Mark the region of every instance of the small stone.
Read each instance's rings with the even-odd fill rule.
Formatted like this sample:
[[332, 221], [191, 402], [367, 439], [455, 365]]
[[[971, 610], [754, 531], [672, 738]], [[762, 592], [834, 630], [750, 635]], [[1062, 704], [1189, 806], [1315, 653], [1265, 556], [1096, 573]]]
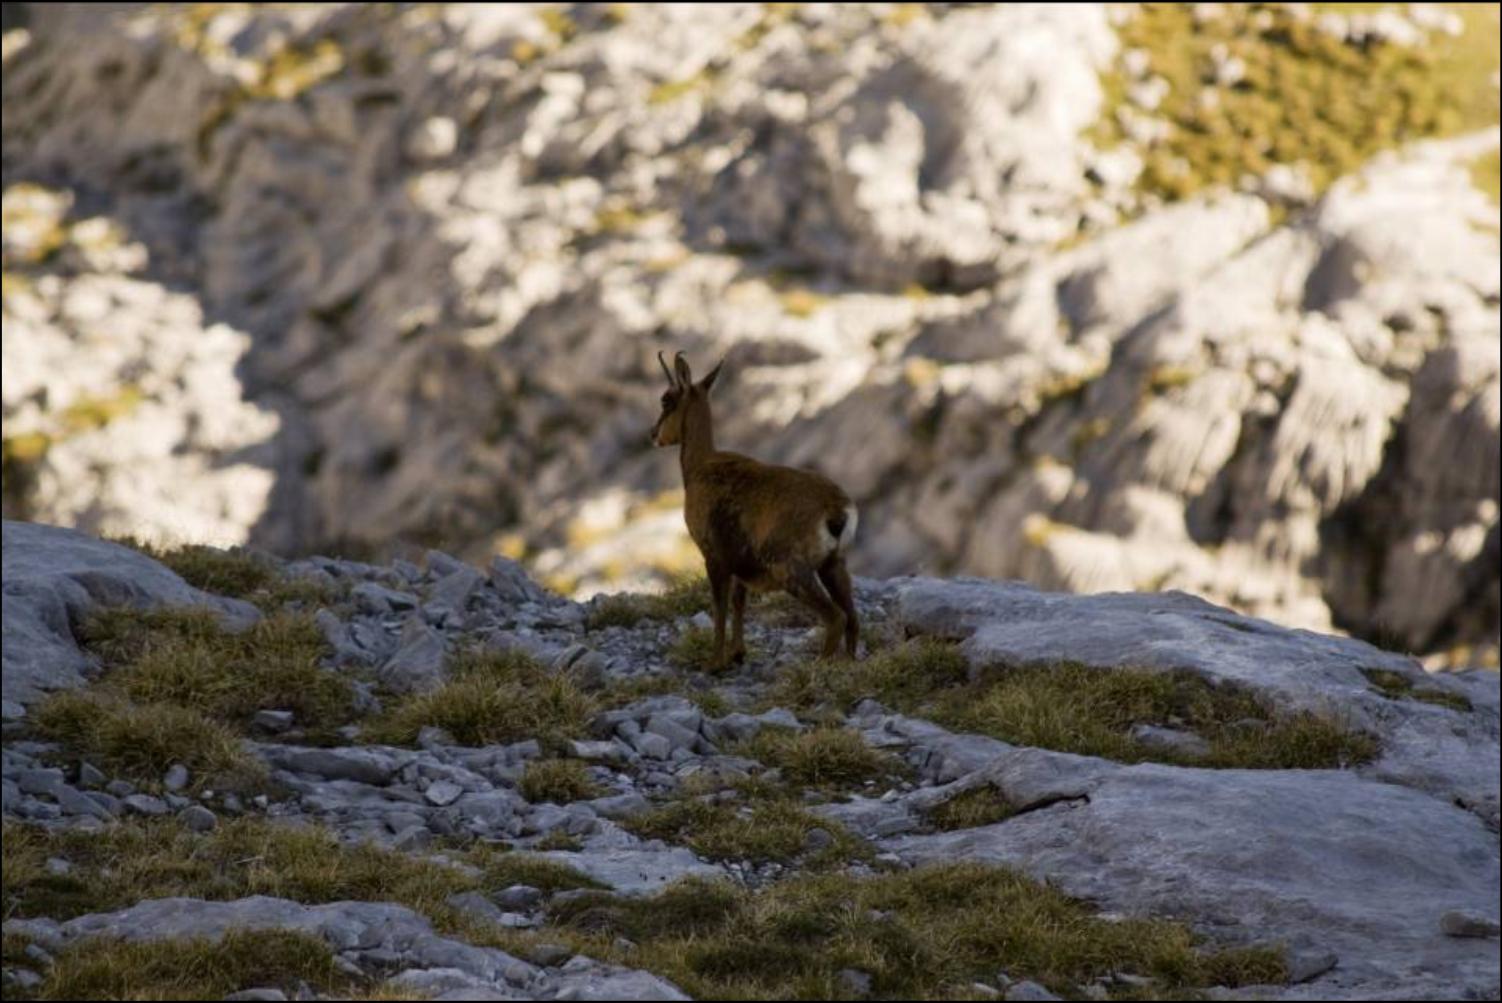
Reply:
[[282, 990], [271, 987], [256, 987], [235, 992], [222, 997], [227, 1001], [284, 1001], [289, 999]]
[[61, 858], [54, 857], [46, 859], [45, 866], [48, 874], [55, 876], [63, 876], [68, 874], [73, 870], [73, 866], [68, 860]]
[[65, 785], [60, 785], [52, 792], [59, 805], [67, 814], [87, 816], [107, 820], [112, 817], [112, 813], [98, 801], [72, 787]]
[[179, 821], [192, 831], [201, 832], [211, 831], [217, 827], [217, 818], [213, 812], [200, 805], [192, 805], [182, 810], [177, 816]]
[[292, 726], [294, 719], [293, 711], [286, 710], [261, 710], [254, 715], [253, 724], [264, 731], [275, 734], [285, 732]]
[[118, 798], [125, 798], [135, 793], [136, 789], [135, 785], [123, 779], [110, 780], [103, 789], [108, 793]]
[[870, 994], [872, 983], [872, 978], [870, 974], [857, 969], [847, 968], [840, 970], [837, 974], [837, 980], [842, 994], [857, 998], [865, 998]]
[[459, 785], [449, 781], [437, 781], [429, 785], [424, 793], [424, 797], [430, 804], [441, 807], [451, 804], [463, 794], [463, 790]]
[[669, 740], [661, 735], [653, 733], [642, 733], [635, 738], [632, 744], [644, 757], [662, 760], [668, 759], [673, 751], [673, 747]]
[[494, 896], [495, 902], [502, 908], [513, 911], [529, 910], [542, 902], [543, 894], [540, 889], [529, 885], [519, 884], [508, 887], [502, 890]]
[[1022, 981], [1013, 985], [1008, 989], [1004, 998], [1008, 1001], [1054, 1001], [1062, 998], [1051, 993], [1038, 983], [1030, 981]]
[[1286, 957], [1286, 962], [1289, 984], [1298, 984], [1313, 980], [1334, 968], [1339, 960], [1334, 952], [1314, 950], [1289, 951]]
[[528, 953], [528, 957], [534, 964], [544, 967], [555, 967], [564, 963], [573, 956], [573, 952], [566, 946], [555, 943], [543, 943], [534, 946]]
[[54, 962], [53, 956], [39, 944], [31, 943], [26, 945], [24, 952], [27, 958], [42, 967], [50, 967]]
[[147, 794], [133, 794], [123, 798], [122, 802], [125, 808], [136, 814], [148, 816], [158, 816], [165, 815], [169, 810], [167, 804], [161, 799]]
[[993, 986], [980, 982], [972, 982], [969, 988], [971, 992], [978, 998], [994, 999], [1000, 996], [1000, 990]]
[[106, 775], [101, 771], [88, 762], [81, 762], [79, 768], [79, 784], [84, 787], [97, 788], [104, 786], [107, 780]]
[[32, 795], [49, 793], [65, 782], [62, 771], [54, 768], [39, 768], [19, 770], [12, 776], [22, 792]]
[[1466, 910], [1447, 911], [1440, 920], [1440, 930], [1447, 936], [1459, 938], [1486, 938], [1498, 936], [1502, 929], [1497, 920], [1484, 916], [1478, 912]]
[[179, 792], [187, 787], [190, 779], [189, 771], [183, 764], [173, 764], [163, 777], [163, 785], [168, 791]]
[[804, 851], [815, 852], [828, 848], [834, 843], [834, 837], [829, 831], [821, 827], [817, 827], [807, 831], [803, 844]]
[[3, 972], [3, 982], [8, 987], [14, 987], [19, 990], [27, 992], [34, 990], [40, 986], [44, 981], [41, 975], [29, 969], [6, 967]]

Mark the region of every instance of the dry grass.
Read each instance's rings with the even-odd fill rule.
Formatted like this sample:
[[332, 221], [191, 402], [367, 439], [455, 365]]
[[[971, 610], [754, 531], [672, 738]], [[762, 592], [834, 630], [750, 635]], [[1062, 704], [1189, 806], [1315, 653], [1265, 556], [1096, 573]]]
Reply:
[[573, 759], [555, 759], [551, 760], [535, 760], [528, 763], [518, 788], [520, 792], [528, 801], [533, 803], [550, 802], [561, 804], [598, 797], [602, 793], [590, 777], [585, 762]]
[[779, 770], [785, 782], [804, 787], [859, 786], [865, 782], [900, 776], [906, 772], [903, 764], [892, 756], [870, 749], [857, 732], [831, 727], [822, 727], [803, 732], [765, 727], [738, 752]]
[[[794, 861], [815, 869], [841, 865], [851, 860], [869, 859], [871, 849], [836, 823], [814, 815], [782, 791], [748, 784], [744, 789], [750, 795], [734, 801], [720, 801], [698, 797], [684, 797], [622, 822], [622, 826], [642, 837], [687, 846], [710, 860], [790, 863]], [[816, 847], [810, 843], [810, 832], [820, 828], [834, 837], [828, 846]]]
[[194, 587], [213, 594], [245, 599], [254, 603], [268, 613], [293, 603], [311, 606], [328, 605], [339, 599], [337, 591], [314, 581], [284, 575], [271, 558], [240, 548], [221, 549], [202, 545], [184, 545], [176, 547], [161, 547], [130, 537], [116, 537], [112, 541], [140, 551], [165, 565]]
[[1436, 687], [1426, 687], [1417, 685], [1405, 675], [1396, 671], [1380, 669], [1362, 669], [1363, 673], [1372, 685], [1388, 699], [1397, 700], [1408, 699], [1446, 707], [1459, 711], [1469, 711], [1473, 708], [1470, 700], [1463, 695]]
[[992, 786], [985, 784], [956, 795], [925, 813], [926, 820], [937, 830], [946, 831], [971, 828], [988, 825], [1004, 820], [1015, 814], [1017, 808]]
[[346, 993], [362, 984], [339, 969], [328, 946], [318, 936], [292, 931], [229, 931], [221, 939], [161, 940], [143, 943], [108, 939], [86, 939], [60, 953], [35, 998], [53, 1000], [217, 1000], [235, 991], [253, 987], [277, 987], [293, 999], [303, 983], [323, 994]]
[[[1243, 688], [1214, 684], [1197, 675], [1133, 669], [1097, 669], [1075, 663], [1022, 667], [994, 666], [972, 682], [965, 658], [952, 646], [926, 639], [895, 646], [858, 663], [812, 662], [785, 670], [770, 701], [805, 709], [828, 705], [845, 710], [865, 696], [895, 709], [928, 717], [949, 727], [986, 734], [1009, 742], [1130, 762], [1153, 761], [1222, 768], [1336, 768], [1370, 761], [1378, 751], [1376, 739], [1334, 717], [1304, 712], [1289, 714], [1276, 711], [1267, 700]], [[1191, 730], [1208, 741], [1210, 752], [1197, 754], [1145, 744], [1130, 736], [1132, 726], [1139, 723]]]
[[[1280, 951], [1270, 949], [1202, 950], [1186, 927], [1166, 922], [1137, 920], [1108, 922], [1054, 890], [1007, 870], [959, 863], [869, 878], [839, 874], [801, 875], [751, 893], [722, 882], [686, 881], [644, 901], [589, 894], [552, 907], [551, 919], [576, 933], [578, 948], [660, 973], [699, 999], [848, 999], [837, 973], [849, 967], [871, 974], [873, 997], [891, 999], [974, 998], [969, 986], [977, 980], [993, 984], [998, 971], [1038, 981], [1057, 992], [1078, 995], [1085, 983], [1121, 972], [1152, 979], [1142, 998], [1169, 998], [1194, 988], [1282, 982], [1286, 977]], [[637, 945], [625, 955], [612, 945], [619, 936]]]
[[587, 625], [592, 630], [614, 625], [631, 626], [645, 619], [670, 620], [711, 609], [711, 598], [707, 580], [702, 575], [676, 577], [662, 593], [656, 594], [621, 593], [599, 597], [593, 601]]
[[[7, 822], [4, 829], [3, 897], [6, 916], [45, 916], [62, 920], [89, 913], [119, 909], [145, 899], [180, 896], [226, 901], [252, 895], [269, 895], [310, 903], [350, 900], [398, 902], [452, 927], [461, 920], [443, 903], [449, 895], [467, 890], [496, 891], [520, 882], [547, 890], [596, 887], [592, 881], [564, 866], [537, 857], [480, 846], [451, 856], [480, 868], [479, 877], [432, 860], [361, 844], [343, 846], [326, 830], [247, 818], [224, 821], [213, 833], [197, 834], [170, 820], [120, 824], [98, 833], [45, 829]], [[51, 856], [66, 859], [74, 866], [68, 874], [51, 875], [44, 864]]]
[[555, 749], [566, 739], [586, 736], [589, 721], [599, 708], [599, 700], [583, 688], [572, 673], [548, 670], [523, 653], [471, 650], [458, 653], [449, 664], [450, 680], [437, 690], [408, 697], [366, 727], [365, 736], [370, 741], [401, 745], [412, 744], [423, 727], [432, 725], [446, 730], [458, 743], [475, 746], [502, 744], [534, 738]]
[[246, 752], [237, 733], [193, 709], [165, 703], [134, 704], [115, 695], [65, 690], [48, 698], [34, 709], [34, 726], [39, 736], [62, 746], [68, 753], [90, 762], [109, 773], [152, 786], [175, 762], [188, 766], [195, 787], [249, 791], [263, 789], [268, 781], [264, 766]]

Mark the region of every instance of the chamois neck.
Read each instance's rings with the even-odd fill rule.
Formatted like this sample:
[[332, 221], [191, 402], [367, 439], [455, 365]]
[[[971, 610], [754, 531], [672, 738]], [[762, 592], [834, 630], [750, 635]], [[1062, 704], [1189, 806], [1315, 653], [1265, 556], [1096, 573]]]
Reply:
[[680, 460], [683, 473], [686, 479], [690, 472], [714, 454], [713, 424], [710, 406], [707, 400], [699, 399], [689, 401], [684, 418], [680, 450]]

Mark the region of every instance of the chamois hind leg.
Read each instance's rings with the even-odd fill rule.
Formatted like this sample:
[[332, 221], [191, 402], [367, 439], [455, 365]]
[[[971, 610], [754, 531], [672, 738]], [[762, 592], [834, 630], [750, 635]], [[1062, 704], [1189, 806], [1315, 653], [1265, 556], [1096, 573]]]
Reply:
[[725, 624], [731, 576], [722, 569], [712, 565], [706, 565], [706, 571], [710, 586], [714, 627], [714, 645], [711, 667], [716, 672], [723, 670], [726, 666], [725, 651]]
[[859, 632], [859, 622], [853, 598], [853, 586], [842, 555], [835, 554], [828, 559], [818, 572], [820, 580], [830, 595], [843, 612], [845, 618], [844, 631], [845, 650], [848, 657], [855, 658]]
[[746, 656], [746, 649], [743, 637], [743, 624], [747, 593], [747, 585], [738, 578], [732, 578], [731, 590], [732, 631], [730, 659], [737, 664], [743, 663]]
[[786, 590], [796, 598], [812, 608], [824, 622], [825, 630], [822, 658], [834, 658], [839, 653], [839, 638], [844, 627], [845, 615], [836, 601], [832, 598], [816, 572], [811, 568], [804, 567], [788, 572], [785, 584]]

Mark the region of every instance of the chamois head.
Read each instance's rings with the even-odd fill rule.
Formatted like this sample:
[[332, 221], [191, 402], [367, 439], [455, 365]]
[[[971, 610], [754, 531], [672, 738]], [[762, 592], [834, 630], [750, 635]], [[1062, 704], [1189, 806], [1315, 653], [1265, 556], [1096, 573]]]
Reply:
[[723, 359], [699, 383], [693, 381], [690, 369], [681, 352], [675, 354], [674, 366], [670, 369], [660, 351], [657, 358], [669, 382], [669, 387], [662, 395], [662, 410], [652, 432], [652, 441], [657, 447], [676, 445], [682, 441], [684, 426], [689, 411], [696, 402], [707, 401], [708, 394], [723, 365]]

